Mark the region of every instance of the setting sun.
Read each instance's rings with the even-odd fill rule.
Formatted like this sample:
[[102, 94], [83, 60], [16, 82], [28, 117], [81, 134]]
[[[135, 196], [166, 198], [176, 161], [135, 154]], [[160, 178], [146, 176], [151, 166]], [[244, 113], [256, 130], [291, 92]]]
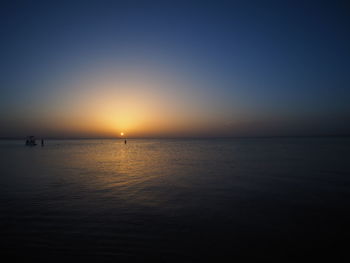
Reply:
[[120, 135], [123, 136], [124, 134], [122, 131]]

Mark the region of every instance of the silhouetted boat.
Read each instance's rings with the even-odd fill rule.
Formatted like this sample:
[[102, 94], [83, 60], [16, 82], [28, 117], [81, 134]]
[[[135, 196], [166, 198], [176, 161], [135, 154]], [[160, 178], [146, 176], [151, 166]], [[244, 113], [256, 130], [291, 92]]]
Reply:
[[35, 139], [35, 137], [33, 136], [28, 136], [26, 140], [26, 146], [33, 146], [37, 145]]

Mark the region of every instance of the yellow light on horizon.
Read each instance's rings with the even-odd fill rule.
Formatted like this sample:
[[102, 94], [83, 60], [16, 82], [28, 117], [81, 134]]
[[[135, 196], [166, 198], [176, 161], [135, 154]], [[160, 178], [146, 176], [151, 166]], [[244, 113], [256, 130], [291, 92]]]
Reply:
[[[202, 131], [203, 122], [207, 121], [209, 113], [206, 106], [202, 110], [202, 104], [198, 104], [197, 101], [204, 101], [198, 98], [197, 90], [194, 94], [186, 89], [193, 84], [174, 79], [172, 75], [169, 80], [164, 74], [149, 75], [146, 70], [145, 74], [141, 72], [139, 78], [137, 73], [130, 72], [122, 73], [111, 76], [98, 72], [86, 78], [79, 77], [71, 83], [65, 84], [69, 93], [62, 93], [59, 101], [65, 100], [65, 108], [59, 103], [53, 104], [47, 117], [53, 130], [78, 134], [85, 134], [92, 137], [96, 136], [115, 137], [126, 138], [126, 133], [133, 137], [172, 135], [192, 133], [197, 130]], [[57, 119], [64, 120], [57, 123]]]

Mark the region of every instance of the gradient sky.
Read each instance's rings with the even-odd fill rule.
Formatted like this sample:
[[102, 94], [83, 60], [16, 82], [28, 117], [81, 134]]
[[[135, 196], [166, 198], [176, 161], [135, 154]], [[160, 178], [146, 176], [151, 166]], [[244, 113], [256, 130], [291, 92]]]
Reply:
[[0, 137], [20, 137], [32, 134], [45, 137], [117, 137], [122, 131], [129, 137], [198, 137], [321, 135], [350, 135], [350, 6], [344, 1], [100, 1], [2, 1], [0, 17], [1, 24], [0, 63], [1, 76], [0, 83]]

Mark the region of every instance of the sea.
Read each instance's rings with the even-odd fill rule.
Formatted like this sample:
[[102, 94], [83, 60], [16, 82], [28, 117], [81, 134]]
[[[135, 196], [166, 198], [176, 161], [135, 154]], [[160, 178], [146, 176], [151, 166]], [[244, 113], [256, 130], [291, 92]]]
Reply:
[[33, 261], [58, 262], [205, 262], [261, 262], [299, 262], [306, 259], [310, 262], [321, 259], [332, 259], [336, 262], [350, 262], [350, 137], [301, 137], [293, 138], [178, 139], [128, 139], [126, 144], [121, 140], [45, 140], [45, 146], [26, 146], [23, 140], [0, 140], [0, 241], [2, 258], [21, 259], [25, 262]]

